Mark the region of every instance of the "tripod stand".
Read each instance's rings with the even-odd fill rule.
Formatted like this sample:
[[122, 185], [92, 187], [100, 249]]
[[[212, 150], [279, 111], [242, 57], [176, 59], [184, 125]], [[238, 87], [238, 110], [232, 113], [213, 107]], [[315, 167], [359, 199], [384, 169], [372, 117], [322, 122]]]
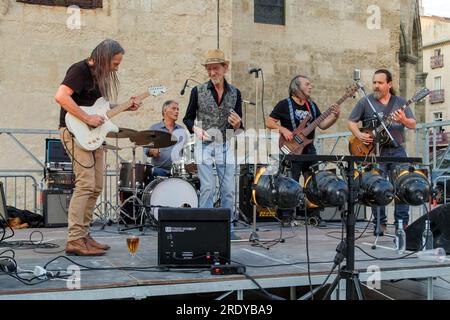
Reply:
[[[115, 150], [117, 151], [121, 149], [117, 146], [116, 147], [108, 145], [107, 146], [104, 142], [103, 147], [104, 156], [103, 154], [103, 166], [104, 170], [103, 179], [103, 198], [101, 202], [97, 204], [93, 211], [94, 214], [101, 220], [103, 220], [101, 228], [102, 231], [106, 225], [112, 225], [111, 213], [116, 211], [116, 207], [108, 200], [108, 188], [107, 190], [108, 182], [108, 169], [109, 165], [107, 163], [107, 159], [108, 149]], [[96, 210], [100, 211], [100, 213], [96, 213]]]

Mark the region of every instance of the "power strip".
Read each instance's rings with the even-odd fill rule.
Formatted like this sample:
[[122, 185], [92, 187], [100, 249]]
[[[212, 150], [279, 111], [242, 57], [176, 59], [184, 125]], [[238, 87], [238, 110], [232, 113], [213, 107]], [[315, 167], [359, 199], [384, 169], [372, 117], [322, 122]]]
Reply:
[[246, 271], [246, 267], [242, 265], [230, 264], [228, 265], [212, 265], [210, 268], [211, 275], [227, 275], [240, 274], [244, 274]]

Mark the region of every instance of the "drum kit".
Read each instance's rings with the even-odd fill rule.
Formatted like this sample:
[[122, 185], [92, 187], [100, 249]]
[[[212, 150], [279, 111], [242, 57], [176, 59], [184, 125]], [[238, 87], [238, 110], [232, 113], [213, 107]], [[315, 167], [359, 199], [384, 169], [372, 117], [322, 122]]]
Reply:
[[[149, 164], [136, 162], [136, 151], [137, 147], [150, 148], [164, 148], [172, 146], [178, 142], [170, 133], [157, 130], [150, 130], [138, 131], [126, 128], [120, 128], [118, 133], [110, 133], [106, 136], [116, 140], [116, 146], [104, 144], [105, 158], [104, 198], [100, 206], [104, 206], [104, 216], [108, 211], [108, 207], [115, 208], [107, 199], [107, 173], [106, 154], [109, 149], [116, 152], [117, 206], [114, 210], [115, 218], [108, 221], [122, 223], [127, 227], [121, 231], [136, 228], [142, 229], [150, 225], [156, 227], [158, 222], [158, 207], [199, 207], [199, 181], [197, 175], [197, 166], [194, 159], [194, 142], [188, 142], [183, 145], [181, 157], [172, 164], [171, 177], [158, 177], [153, 175], [153, 166]], [[131, 140], [132, 161], [121, 161], [119, 169], [118, 151], [124, 149], [118, 146], [118, 139], [127, 139]], [[135, 224], [135, 227], [128, 227], [128, 224]], [[174, 198], [174, 191], [177, 192]]]

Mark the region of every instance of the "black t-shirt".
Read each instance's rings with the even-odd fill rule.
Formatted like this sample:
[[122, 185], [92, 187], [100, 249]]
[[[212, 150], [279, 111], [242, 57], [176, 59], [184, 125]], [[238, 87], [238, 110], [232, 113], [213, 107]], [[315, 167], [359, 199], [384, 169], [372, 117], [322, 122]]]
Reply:
[[[321, 114], [320, 110], [314, 102], [310, 103], [309, 104], [312, 114], [310, 112], [306, 104], [302, 105], [297, 104], [291, 97], [292, 105], [294, 110], [294, 114], [296, 126], [297, 128], [307, 115], [311, 117], [310, 123], [320, 116]], [[290, 114], [288, 100], [284, 99], [279, 102], [275, 107], [269, 116], [280, 121], [280, 125], [292, 131], [296, 129], [296, 128], [292, 128], [292, 124]], [[306, 138], [314, 139], [315, 130]]]
[[[96, 100], [102, 96], [100, 91], [97, 85], [94, 85], [94, 80], [89, 66], [86, 59], [72, 65], [68, 70], [62, 84], [70, 87], [73, 91], [72, 98], [78, 106], [86, 106], [84, 107], [92, 106], [96, 101]], [[65, 120], [65, 116], [67, 112], [64, 108], [61, 107], [60, 116], [60, 127], [66, 127]]]

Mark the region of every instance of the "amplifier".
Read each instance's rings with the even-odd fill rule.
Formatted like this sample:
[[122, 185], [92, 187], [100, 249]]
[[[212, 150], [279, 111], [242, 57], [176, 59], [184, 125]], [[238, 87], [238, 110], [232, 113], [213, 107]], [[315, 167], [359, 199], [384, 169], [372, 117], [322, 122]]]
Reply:
[[158, 261], [158, 265], [170, 267], [209, 267], [216, 263], [225, 264], [230, 262], [230, 210], [225, 208], [159, 208]]
[[45, 227], [51, 228], [52, 227], [66, 227], [68, 223], [68, 213], [70, 202], [72, 195], [72, 190], [65, 189], [55, 190], [48, 189], [42, 191], [42, 198], [41, 198], [43, 209], [44, 223]]
[[46, 185], [48, 189], [73, 189], [75, 186], [75, 176], [73, 172], [71, 171], [58, 171], [52, 172], [48, 171], [46, 175]]
[[[252, 188], [254, 173], [253, 165], [249, 164], [240, 166], [239, 189], [239, 207], [242, 212], [247, 218], [250, 223], [253, 219], [253, 205], [251, 201]], [[257, 206], [256, 215], [256, 221], [277, 221], [277, 212], [275, 208], [264, 208]]]

